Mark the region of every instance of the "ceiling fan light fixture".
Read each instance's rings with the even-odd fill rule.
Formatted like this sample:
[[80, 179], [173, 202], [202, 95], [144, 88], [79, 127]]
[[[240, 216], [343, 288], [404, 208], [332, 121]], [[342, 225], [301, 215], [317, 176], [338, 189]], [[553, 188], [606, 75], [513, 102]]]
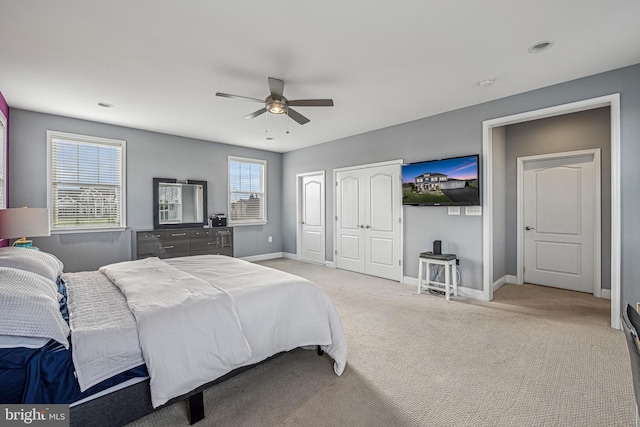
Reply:
[[286, 112], [287, 108], [286, 104], [281, 101], [280, 101], [275, 100], [268, 103], [267, 103], [266, 107], [269, 112], [273, 114], [282, 114]]

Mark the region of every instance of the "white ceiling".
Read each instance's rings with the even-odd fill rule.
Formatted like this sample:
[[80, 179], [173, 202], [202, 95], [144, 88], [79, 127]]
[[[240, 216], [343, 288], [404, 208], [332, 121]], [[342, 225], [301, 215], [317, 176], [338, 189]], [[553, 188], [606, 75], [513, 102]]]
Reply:
[[[395, 0], [329, 0], [310, 2], [295, 0], [232, 1], [208, 0], [57, 0], [0, 0], [0, 87], [10, 107], [60, 115], [219, 142], [284, 152], [350, 136], [640, 62], [640, 0]], [[335, 107], [295, 107], [312, 121], [303, 127], [290, 120], [288, 135], [284, 116], [264, 115], [251, 120], [242, 117], [260, 108], [260, 104], [215, 96], [216, 91], [263, 99], [268, 95], [267, 76], [285, 80], [285, 96], [290, 99], [333, 98]], [[527, 48], [540, 41], [553, 41], [553, 47], [544, 53], [529, 54]], [[484, 79], [496, 79], [488, 88], [477, 84]], [[98, 101], [114, 104], [109, 110], [98, 106]]]

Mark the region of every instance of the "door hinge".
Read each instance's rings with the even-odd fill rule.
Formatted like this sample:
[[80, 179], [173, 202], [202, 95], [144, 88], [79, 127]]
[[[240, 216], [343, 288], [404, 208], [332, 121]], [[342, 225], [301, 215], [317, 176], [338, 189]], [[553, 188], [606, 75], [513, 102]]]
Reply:
[[336, 187], [340, 186], [339, 185], [338, 181], [336, 181]]
[[338, 216], [335, 216], [335, 220], [338, 221]]
[[335, 255], [338, 255], [338, 251], [336, 249], [335, 251]]
[[399, 266], [403, 265], [402, 264], [402, 261], [400, 260], [398, 260]]
[[402, 218], [399, 218], [399, 222], [401, 225], [402, 221]]

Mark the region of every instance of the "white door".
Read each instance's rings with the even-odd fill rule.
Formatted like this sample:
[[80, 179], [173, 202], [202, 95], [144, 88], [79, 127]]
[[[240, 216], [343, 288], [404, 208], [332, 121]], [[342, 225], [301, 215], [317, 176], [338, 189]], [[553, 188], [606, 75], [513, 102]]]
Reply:
[[401, 202], [400, 165], [390, 165], [340, 171], [336, 173], [337, 183], [337, 222], [336, 267], [399, 281], [401, 275], [400, 254], [400, 222]]
[[400, 262], [399, 239], [401, 199], [400, 186], [400, 167], [395, 165], [364, 169], [365, 193], [365, 226], [364, 230], [365, 248], [365, 273], [399, 281], [401, 269]]
[[363, 169], [341, 171], [336, 174], [337, 184], [336, 188], [337, 194], [337, 204], [336, 208], [337, 218], [336, 267], [361, 273], [365, 273], [364, 236], [364, 214]]
[[596, 177], [593, 154], [579, 157], [563, 158], [533, 161], [525, 163], [523, 174], [524, 282], [584, 292], [593, 293], [595, 276], [594, 247], [596, 228], [595, 220], [596, 194]]
[[300, 250], [301, 260], [319, 263], [325, 263], [325, 258], [324, 249], [325, 245], [324, 238], [324, 174], [317, 174], [315, 175], [308, 175], [301, 177], [301, 195], [300, 218], [301, 218], [300, 231], [301, 240], [300, 245]]

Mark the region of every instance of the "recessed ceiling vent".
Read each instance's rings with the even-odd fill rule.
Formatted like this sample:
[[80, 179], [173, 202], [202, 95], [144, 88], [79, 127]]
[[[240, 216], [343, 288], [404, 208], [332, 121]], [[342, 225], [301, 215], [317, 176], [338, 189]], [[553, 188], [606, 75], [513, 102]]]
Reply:
[[528, 48], [528, 52], [531, 53], [540, 53], [545, 51], [551, 48], [553, 44], [552, 42], [548, 41], [543, 41], [535, 44], [534, 44]]

